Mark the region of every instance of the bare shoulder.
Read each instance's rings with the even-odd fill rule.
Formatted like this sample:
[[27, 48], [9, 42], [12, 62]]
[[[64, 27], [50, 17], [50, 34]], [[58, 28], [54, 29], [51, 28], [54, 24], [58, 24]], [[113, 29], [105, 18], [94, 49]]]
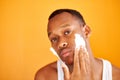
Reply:
[[120, 68], [116, 67], [117, 66], [112, 65], [112, 72], [113, 80], [119, 80], [120, 78]]
[[57, 62], [56, 61], [54, 62], [49, 64], [38, 70], [35, 76], [34, 80], [57, 80]]

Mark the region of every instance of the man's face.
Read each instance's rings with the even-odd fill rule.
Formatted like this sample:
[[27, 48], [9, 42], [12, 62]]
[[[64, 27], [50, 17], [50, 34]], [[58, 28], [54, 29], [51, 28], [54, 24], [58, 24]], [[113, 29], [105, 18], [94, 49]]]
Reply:
[[81, 27], [78, 19], [74, 16], [66, 12], [64, 12], [62, 13], [57, 15], [51, 19], [49, 20], [48, 25], [48, 35], [49, 39], [51, 42], [52, 47], [53, 47], [61, 59], [67, 64], [71, 64], [73, 63], [75, 47], [75, 35], [76, 33], [82, 35], [82, 27]]

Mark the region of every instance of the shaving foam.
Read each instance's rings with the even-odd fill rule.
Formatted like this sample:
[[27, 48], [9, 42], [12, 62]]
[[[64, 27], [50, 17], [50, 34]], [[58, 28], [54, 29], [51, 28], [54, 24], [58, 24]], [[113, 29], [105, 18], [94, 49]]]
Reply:
[[74, 48], [80, 48], [80, 46], [84, 47], [85, 49], [85, 42], [82, 36], [78, 34], [75, 34], [75, 43], [76, 47]]

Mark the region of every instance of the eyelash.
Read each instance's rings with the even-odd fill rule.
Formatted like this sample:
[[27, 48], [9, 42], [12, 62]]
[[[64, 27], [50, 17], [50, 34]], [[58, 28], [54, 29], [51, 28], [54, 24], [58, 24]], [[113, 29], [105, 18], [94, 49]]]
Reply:
[[71, 31], [66, 31], [65, 30], [64, 35], [68, 35], [70, 32]]
[[53, 43], [57, 41], [57, 38], [52, 38], [51, 41]]

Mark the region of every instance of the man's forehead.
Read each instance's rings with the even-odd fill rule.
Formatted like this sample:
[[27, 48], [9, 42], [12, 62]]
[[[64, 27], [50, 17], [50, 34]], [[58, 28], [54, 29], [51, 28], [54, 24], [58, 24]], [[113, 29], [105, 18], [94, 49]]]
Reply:
[[62, 13], [55, 16], [48, 21], [48, 31], [49, 31], [54, 28], [59, 27], [65, 27], [71, 24], [72, 20], [72, 18], [71, 14], [70, 14], [66, 12], [64, 13]]
[[75, 16], [74, 16], [71, 14], [67, 12], [65, 12], [60, 14], [59, 14], [55, 16], [48, 21], [48, 27], [53, 26], [61, 25], [67, 23], [71, 23], [76, 22], [80, 21], [79, 22], [81, 21]]

